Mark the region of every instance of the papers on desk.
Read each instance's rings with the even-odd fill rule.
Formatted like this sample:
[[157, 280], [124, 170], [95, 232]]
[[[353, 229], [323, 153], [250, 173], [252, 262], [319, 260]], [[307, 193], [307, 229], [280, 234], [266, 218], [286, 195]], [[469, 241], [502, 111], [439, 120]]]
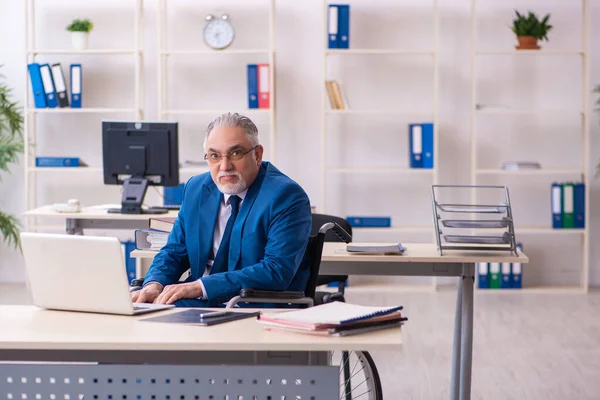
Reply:
[[346, 336], [395, 327], [399, 327], [406, 318], [402, 318], [401, 314], [402, 306], [394, 307], [371, 307], [356, 305], [340, 302], [334, 302], [296, 311], [260, 315], [258, 321], [268, 329], [272, 329], [329, 336]]
[[399, 243], [349, 243], [346, 247], [347, 252], [351, 253], [360, 254], [382, 254], [399, 255], [404, 253], [404, 247]]

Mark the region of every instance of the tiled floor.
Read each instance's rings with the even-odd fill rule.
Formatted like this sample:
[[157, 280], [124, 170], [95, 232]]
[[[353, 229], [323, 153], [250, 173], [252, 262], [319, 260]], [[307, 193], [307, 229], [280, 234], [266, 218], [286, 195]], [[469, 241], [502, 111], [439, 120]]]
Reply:
[[[551, 400], [600, 399], [600, 293], [593, 292], [587, 295], [575, 294], [477, 294], [475, 301], [475, 319], [472, 399], [538, 399]], [[409, 321], [403, 328], [404, 349], [398, 353], [378, 352], [372, 354], [377, 364], [382, 379], [385, 399], [449, 399], [450, 366], [455, 292], [431, 293], [370, 293], [362, 291], [348, 294], [347, 301], [367, 305], [403, 305]], [[0, 304], [27, 304], [31, 301], [24, 286], [0, 285]]]

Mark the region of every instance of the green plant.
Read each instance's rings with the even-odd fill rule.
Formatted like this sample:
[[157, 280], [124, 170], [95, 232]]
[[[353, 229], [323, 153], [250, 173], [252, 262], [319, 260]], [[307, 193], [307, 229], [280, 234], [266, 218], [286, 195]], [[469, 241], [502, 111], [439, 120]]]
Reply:
[[91, 32], [94, 26], [92, 22], [88, 19], [76, 19], [72, 21], [70, 25], [68, 25], [66, 29], [71, 32]]
[[552, 25], [547, 24], [551, 14], [548, 14], [540, 21], [536, 15], [533, 12], [529, 11], [527, 17], [515, 10], [516, 17], [513, 21], [512, 30], [516, 36], [532, 36], [539, 40], [548, 40], [547, 33], [552, 29]]
[[[11, 100], [11, 89], [4, 83], [0, 81], [0, 171], [9, 172], [9, 164], [17, 162], [19, 156], [23, 151], [23, 138], [22, 134], [23, 124], [23, 119], [17, 104]], [[20, 248], [19, 232], [20, 224], [18, 220], [13, 216], [0, 211], [0, 235], [9, 245], [13, 245], [16, 248]], [[0, 78], [5, 78], [1, 74]]]

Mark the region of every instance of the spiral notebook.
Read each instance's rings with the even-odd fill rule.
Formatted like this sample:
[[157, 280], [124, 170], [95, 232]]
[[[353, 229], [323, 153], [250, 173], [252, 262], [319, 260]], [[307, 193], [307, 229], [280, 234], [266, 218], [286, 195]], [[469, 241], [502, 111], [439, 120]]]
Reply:
[[351, 324], [361, 321], [378, 321], [399, 316], [402, 306], [392, 307], [376, 307], [356, 305], [340, 302], [330, 303], [296, 311], [277, 313], [278, 314], [260, 315], [259, 320], [271, 324], [286, 325], [316, 329]]

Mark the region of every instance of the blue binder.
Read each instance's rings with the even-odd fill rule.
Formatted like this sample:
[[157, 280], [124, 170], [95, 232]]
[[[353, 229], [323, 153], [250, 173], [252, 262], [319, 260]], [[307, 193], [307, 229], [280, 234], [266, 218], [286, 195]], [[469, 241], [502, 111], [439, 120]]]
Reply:
[[70, 69], [70, 76], [71, 98], [71, 108], [82, 108], [82, 69], [81, 64], [71, 64]]
[[251, 109], [259, 109], [258, 96], [259, 93], [258, 88], [258, 64], [248, 64], [247, 67], [247, 73], [248, 95], [248, 107]]
[[434, 168], [434, 128], [432, 123], [421, 123], [422, 128], [423, 148], [423, 168], [430, 169]]
[[82, 166], [79, 158], [75, 157], [36, 157], [36, 167], [78, 167]]
[[45, 94], [47, 105], [50, 108], [54, 108], [58, 107], [58, 101], [50, 67], [49, 64], [42, 64], [40, 67], [41, 76]]
[[478, 274], [478, 288], [483, 289], [489, 289], [489, 280], [488, 275], [489, 267], [488, 263], [483, 262], [479, 262], [478, 264], [477, 262]]
[[585, 183], [575, 183], [573, 191], [574, 193], [574, 228], [585, 228]]
[[34, 103], [36, 108], [46, 108], [47, 104], [43, 84], [40, 69], [40, 64], [36, 63], [28, 64], [28, 69], [33, 93]]
[[551, 200], [552, 222], [552, 227], [556, 229], [563, 227], [562, 218], [563, 195], [562, 186], [560, 183], [553, 183], [551, 187]]
[[339, 15], [339, 9], [337, 5], [329, 5], [328, 10], [328, 46], [330, 49], [334, 49], [338, 48], [338, 29], [339, 23], [338, 25]]
[[183, 193], [185, 183], [181, 183], [177, 186], [173, 187], [164, 187], [164, 205], [182, 205]]
[[391, 227], [391, 217], [372, 217], [350, 216], [345, 217], [349, 223], [353, 227]]
[[[521, 289], [522, 287], [522, 264], [520, 263], [511, 263], [512, 286], [513, 289]], [[517, 243], [516, 246], [521, 252], [523, 249], [523, 247], [521, 243]]]
[[423, 128], [421, 124], [409, 124], [409, 146], [410, 168], [423, 168]]
[[349, 49], [350, 33], [350, 5], [338, 5], [338, 48]]
[[506, 262], [502, 262], [501, 266], [500, 287], [505, 289], [512, 288], [512, 282], [511, 263]]

